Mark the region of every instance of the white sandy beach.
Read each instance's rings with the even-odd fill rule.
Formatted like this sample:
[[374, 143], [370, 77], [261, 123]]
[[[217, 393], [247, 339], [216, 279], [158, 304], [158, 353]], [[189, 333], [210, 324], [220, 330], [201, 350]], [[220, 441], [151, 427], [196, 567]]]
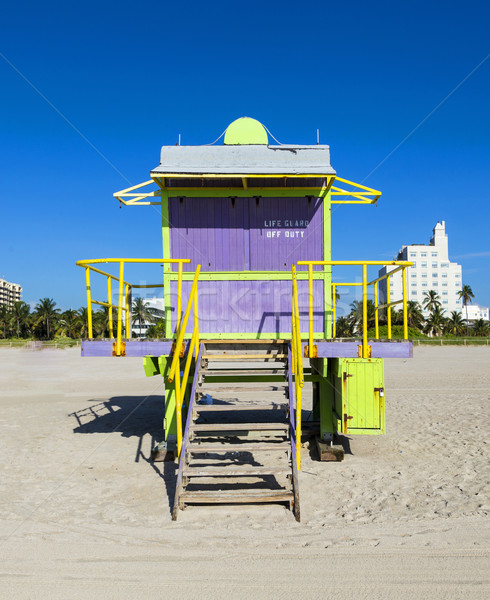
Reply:
[[300, 476], [301, 524], [284, 506], [190, 507], [173, 523], [170, 515], [176, 466], [172, 463], [151, 463], [149, 456], [154, 441], [161, 438], [162, 380], [144, 377], [141, 359], [81, 359], [78, 349], [33, 351], [1, 348], [0, 357], [2, 485], [0, 490], [1, 598], [17, 599], [116, 598], [345, 598], [490, 598], [490, 402], [490, 347], [447, 347], [415, 347], [413, 360], [386, 360], [387, 435], [350, 437], [350, 451], [342, 463], [320, 463], [305, 448]]

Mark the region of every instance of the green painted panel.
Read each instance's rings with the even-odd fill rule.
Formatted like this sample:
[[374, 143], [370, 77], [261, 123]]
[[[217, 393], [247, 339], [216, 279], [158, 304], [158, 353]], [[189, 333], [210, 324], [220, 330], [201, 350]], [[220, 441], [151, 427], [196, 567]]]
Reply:
[[346, 434], [385, 433], [384, 365], [383, 359], [366, 359], [355, 358], [351, 359], [331, 359], [331, 366], [332, 380], [335, 398], [335, 411], [340, 430]]
[[143, 363], [145, 374], [148, 377], [154, 376], [160, 374], [158, 362], [158, 357], [152, 356], [148, 356], [143, 358]]

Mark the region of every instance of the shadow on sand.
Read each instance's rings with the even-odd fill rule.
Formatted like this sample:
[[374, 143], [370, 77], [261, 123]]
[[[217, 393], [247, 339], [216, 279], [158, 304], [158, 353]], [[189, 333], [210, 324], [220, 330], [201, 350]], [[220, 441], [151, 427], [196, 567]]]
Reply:
[[[69, 415], [76, 420], [77, 426], [72, 430], [75, 434], [118, 433], [127, 438], [135, 437], [137, 441], [135, 456], [135, 463], [144, 460], [164, 482], [168, 498], [169, 509], [172, 513], [176, 486], [177, 466], [176, 462], [166, 462], [155, 464], [151, 459], [151, 449], [163, 440], [163, 421], [165, 408], [162, 394], [148, 396], [116, 396], [102, 402], [98, 401], [89, 401], [89, 405]], [[147, 456], [143, 450], [143, 440], [146, 435], [151, 435], [151, 442]], [[161, 463], [162, 469], [158, 468]]]

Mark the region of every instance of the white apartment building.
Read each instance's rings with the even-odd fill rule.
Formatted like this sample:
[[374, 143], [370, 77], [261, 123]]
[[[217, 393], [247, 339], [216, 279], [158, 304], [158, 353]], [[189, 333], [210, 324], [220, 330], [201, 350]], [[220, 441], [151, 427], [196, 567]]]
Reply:
[[490, 310], [488, 307], [484, 307], [477, 304], [469, 304], [462, 309], [462, 314], [463, 318], [468, 320], [469, 322], [481, 319], [488, 321], [490, 320]]
[[0, 279], [0, 305], [12, 306], [14, 302], [21, 300], [22, 291], [22, 287], [15, 283], [11, 283], [1, 278]]
[[[407, 268], [407, 300], [417, 301], [422, 307], [425, 293], [430, 290], [436, 291], [439, 296], [445, 316], [449, 316], [453, 310], [461, 312], [462, 302], [457, 296], [462, 287], [462, 266], [449, 260], [448, 251], [448, 237], [445, 231], [445, 221], [437, 223], [433, 230], [433, 235], [428, 245], [416, 244], [402, 246], [395, 260], [406, 260], [414, 263], [412, 267]], [[390, 291], [391, 301], [402, 300], [402, 278], [401, 271], [390, 277]], [[379, 283], [381, 304], [386, 300], [386, 279]], [[389, 266], [382, 268], [379, 272], [379, 277], [396, 268]], [[428, 311], [424, 309], [424, 315], [428, 316]]]
[[149, 327], [154, 324], [158, 318], [165, 318], [164, 302], [163, 298], [154, 297], [152, 298], [146, 298], [144, 299], [148, 306], [151, 310], [155, 318], [150, 321], [144, 321], [141, 325], [141, 329], [139, 322], [133, 318], [132, 322], [132, 336], [137, 338], [141, 336], [142, 338], [146, 337], [146, 333]]

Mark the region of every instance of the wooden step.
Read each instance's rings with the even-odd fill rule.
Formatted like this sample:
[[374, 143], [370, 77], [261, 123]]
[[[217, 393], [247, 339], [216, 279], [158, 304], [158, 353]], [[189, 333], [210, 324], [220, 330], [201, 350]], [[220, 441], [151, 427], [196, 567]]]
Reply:
[[261, 476], [270, 475], [275, 476], [291, 474], [291, 467], [279, 468], [275, 469], [270, 467], [250, 466], [246, 465], [238, 468], [236, 464], [232, 464], [227, 467], [204, 466], [198, 467], [186, 466], [183, 471], [183, 475], [187, 477], [238, 477], [242, 476], [247, 477]]
[[195, 409], [199, 412], [216, 412], [239, 411], [267, 411], [279, 413], [288, 409], [288, 404], [272, 405], [252, 405], [242, 404], [244, 405], [236, 404], [220, 404], [206, 405], [196, 404]]
[[291, 491], [283, 490], [263, 490], [254, 492], [239, 489], [235, 490], [211, 491], [205, 490], [187, 491], [183, 491], [179, 498], [179, 504], [190, 503], [238, 503], [242, 504], [257, 503], [286, 502], [293, 502], [294, 496]]
[[223, 432], [248, 431], [253, 431], [274, 430], [287, 432], [289, 429], [289, 423], [258, 423], [221, 423], [199, 424], [191, 423], [189, 429], [194, 432], [210, 431]]
[[267, 451], [286, 451], [291, 450], [291, 443], [289, 442], [236, 443], [232, 443], [224, 444], [220, 442], [214, 443], [204, 443], [200, 444], [192, 443], [187, 446], [187, 451], [193, 454], [198, 453], [214, 453], [221, 454], [225, 453], [244, 452]]

